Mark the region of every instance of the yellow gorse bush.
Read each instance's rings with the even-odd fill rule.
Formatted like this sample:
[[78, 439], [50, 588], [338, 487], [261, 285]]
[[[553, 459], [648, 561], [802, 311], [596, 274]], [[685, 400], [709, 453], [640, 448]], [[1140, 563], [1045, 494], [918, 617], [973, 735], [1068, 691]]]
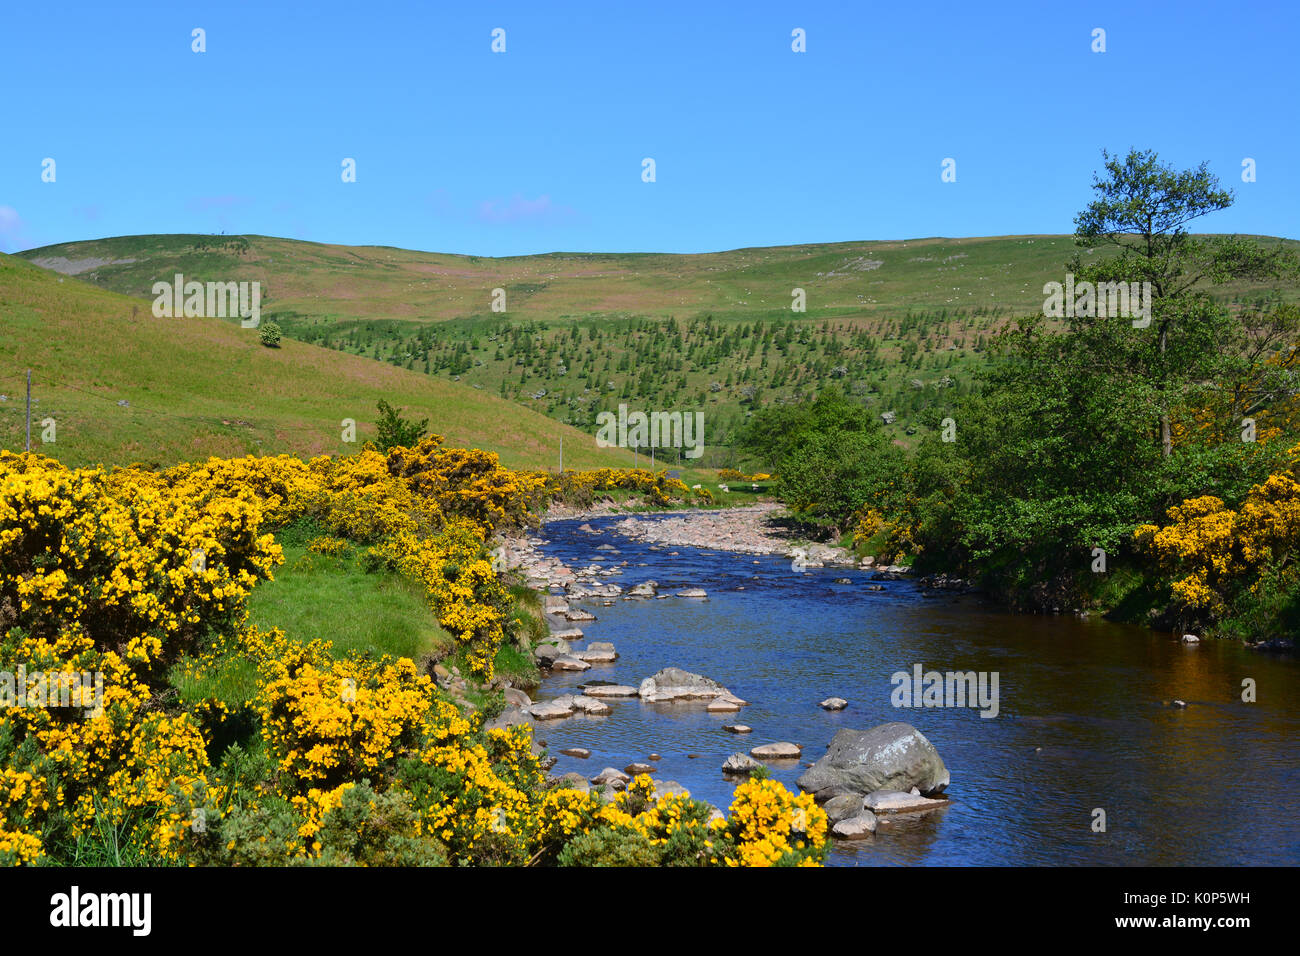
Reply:
[[[568, 840], [599, 829], [633, 833], [700, 866], [819, 861], [825, 842], [824, 814], [775, 784], [738, 792], [732, 820], [709, 822], [703, 805], [680, 794], [657, 798], [647, 777], [609, 804], [575, 791], [548, 789], [527, 727], [483, 732], [478, 717], [465, 717], [409, 659], [336, 658], [328, 641], [303, 643], [246, 624], [245, 600], [284, 558], [270, 530], [305, 518], [328, 530], [308, 544], [313, 554], [341, 555], [354, 545], [420, 583], [438, 620], [460, 642], [472, 671], [487, 678], [506, 634], [510, 596], [489, 560], [488, 541], [495, 530], [529, 523], [548, 496], [575, 491], [636, 490], [658, 503], [690, 495], [683, 483], [641, 468], [555, 475], [509, 471], [489, 452], [445, 448], [434, 438], [384, 455], [369, 447], [350, 457], [214, 459], [167, 469], [70, 469], [40, 455], [0, 453], [0, 671], [98, 674], [98, 687], [76, 685], [65, 702], [6, 707], [0, 714], [0, 862], [67, 861], [70, 848], [108, 826], [153, 862], [330, 862], [339, 859], [339, 826], [383, 802], [409, 823], [369, 859], [426, 859], [429, 846], [449, 862], [530, 864], [551, 859]], [[234, 662], [250, 664], [257, 674], [252, 702], [231, 706], [217, 699], [177, 702], [170, 682], [214, 678]], [[211, 763], [243, 721], [251, 721], [252, 772]], [[383, 832], [383, 820], [361, 820], [356, 842]]]
[[1173, 578], [1170, 585], [1175, 600], [1188, 607], [1220, 616], [1226, 609], [1233, 590], [1255, 586], [1264, 568], [1284, 566], [1300, 544], [1300, 481], [1296, 480], [1300, 463], [1300, 445], [1288, 451], [1289, 465], [1283, 472], [1269, 476], [1265, 481], [1250, 488], [1240, 507], [1233, 511], [1219, 497], [1203, 496], [1188, 500], [1168, 510], [1169, 525], [1162, 527], [1146, 523], [1135, 530], [1135, 539]]

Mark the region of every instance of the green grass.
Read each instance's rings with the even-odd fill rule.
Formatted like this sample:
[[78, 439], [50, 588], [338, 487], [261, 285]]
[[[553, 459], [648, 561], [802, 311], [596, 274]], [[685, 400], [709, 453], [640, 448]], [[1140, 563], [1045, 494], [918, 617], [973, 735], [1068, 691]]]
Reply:
[[358, 549], [336, 558], [310, 553], [304, 545], [284, 545], [285, 563], [275, 574], [275, 580], [257, 585], [249, 599], [250, 622], [262, 628], [281, 627], [289, 637], [305, 643], [320, 638], [331, 640], [337, 657], [354, 652], [419, 659], [427, 655], [443, 655], [451, 651], [455, 639], [439, 626], [417, 585], [391, 572], [364, 570]]
[[[337, 658], [355, 652], [377, 656], [407, 657], [416, 660], [449, 655], [454, 649], [454, 638], [439, 626], [418, 585], [390, 571], [366, 571], [362, 551], [355, 546], [337, 558], [311, 553], [306, 546], [318, 530], [304, 523], [283, 530], [277, 537], [284, 549], [285, 563], [275, 571], [274, 580], [259, 583], [248, 597], [249, 622], [263, 629], [281, 628], [289, 638], [305, 643], [318, 639], [329, 640]], [[257, 669], [247, 659], [236, 657], [226, 659], [215, 673], [200, 680], [184, 677], [178, 668], [172, 680], [182, 698], [189, 701], [213, 696], [233, 706], [249, 702], [256, 696]]]
[[[428, 418], [430, 430], [445, 437], [449, 445], [494, 450], [511, 467], [556, 467], [561, 439], [567, 464], [577, 467], [619, 466], [624, 456], [616, 449], [598, 449], [591, 437], [503, 399], [475, 389], [337, 351], [285, 339], [278, 350], [261, 347], [257, 333], [221, 319], [154, 319], [149, 303], [55, 274], [12, 256], [0, 255], [0, 396], [0, 449], [23, 449], [25, 371], [33, 369], [33, 449], [72, 465], [144, 463], [164, 465], [216, 456], [287, 453], [301, 455], [352, 453], [375, 433], [376, 405], [381, 397], [414, 418]], [[343, 442], [342, 419], [355, 419], [357, 444]], [[42, 419], [55, 420], [55, 442], [42, 444]]]

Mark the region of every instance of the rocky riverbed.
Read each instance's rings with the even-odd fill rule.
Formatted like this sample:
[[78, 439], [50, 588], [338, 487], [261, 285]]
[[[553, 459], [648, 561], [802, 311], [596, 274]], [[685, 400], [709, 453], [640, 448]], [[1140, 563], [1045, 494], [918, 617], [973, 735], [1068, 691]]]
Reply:
[[[542, 551], [549, 542], [543, 536], [505, 540], [496, 555], [499, 568], [519, 571], [531, 587], [544, 592], [543, 609], [550, 633], [532, 651], [544, 675], [588, 671], [595, 665], [611, 665], [620, 657], [613, 642], [587, 640], [581, 626], [597, 616], [577, 604], [612, 607], [616, 600], [643, 601], [660, 599], [707, 600], [709, 592], [696, 586], [661, 589], [655, 580], [642, 580], [627, 588], [616, 579], [647, 564], [626, 560], [616, 541], [621, 538], [672, 557], [675, 547], [754, 555], [789, 557], [793, 571], [826, 567], [871, 567], [871, 558], [860, 563], [851, 552], [834, 546], [798, 541], [781, 522], [782, 508], [768, 503], [740, 509], [628, 516], [597, 529], [585, 523], [576, 530], [593, 541], [586, 563], [567, 563]], [[644, 703], [695, 706], [711, 714], [735, 714], [749, 703], [706, 676], [669, 666], [633, 685], [596, 680], [568, 694], [536, 703], [519, 689], [507, 689], [507, 711], [493, 722], [497, 727], [528, 722], [538, 736], [553, 722], [606, 716], [624, 700], [639, 700]], [[742, 776], [772, 761], [799, 762], [802, 745], [780, 740], [730, 755], [719, 769], [726, 776]], [[876, 831], [876, 820], [866, 802], [870, 791], [895, 792], [878, 786], [857, 791], [857, 805], [831, 808], [837, 838], [860, 839]], [[589, 777], [571, 771], [560, 779], [578, 788], [597, 787], [606, 797], [625, 787], [635, 773], [656, 773], [655, 764], [635, 761], [622, 770], [610, 766]], [[912, 781], [882, 773], [880, 778], [903, 788], [894, 801], [900, 807], [921, 798]], [[833, 696], [818, 704], [825, 711], [841, 711], [849, 702]], [[895, 580], [905, 569], [889, 567], [874, 569], [883, 580]], [[563, 754], [584, 759], [591, 754], [586, 748], [568, 748]], [[749, 726], [737, 722], [724, 728], [730, 733], [750, 733]], [[589, 512], [568, 518], [615, 517], [614, 513]], [[819, 795], [820, 800], [846, 794], [844, 786]], [[674, 780], [662, 782], [670, 789], [681, 788]]]
[[[829, 567], [874, 567], [874, 560], [870, 556], [859, 561], [851, 552], [838, 546], [802, 541], [791, 533], [780, 520], [785, 514], [783, 507], [773, 502], [748, 507], [714, 511], [674, 512], [627, 516], [605, 529], [621, 537], [651, 544], [652, 551], [683, 547], [757, 555], [780, 555], [790, 558], [795, 569]], [[570, 597], [619, 596], [624, 590], [608, 579], [621, 576], [628, 565], [614, 544], [594, 545], [590, 563], [577, 567], [567, 566], [557, 558], [544, 556], [540, 550], [547, 542], [543, 537], [531, 537], [505, 540], [498, 553], [501, 568], [520, 570], [535, 589], [563, 588]], [[547, 514], [548, 520], [616, 516], [615, 510], [600, 509], [578, 512], [562, 509]], [[906, 568], [885, 565], [877, 569], [885, 574], [902, 574]], [[578, 529], [594, 536], [602, 533], [584, 523]]]

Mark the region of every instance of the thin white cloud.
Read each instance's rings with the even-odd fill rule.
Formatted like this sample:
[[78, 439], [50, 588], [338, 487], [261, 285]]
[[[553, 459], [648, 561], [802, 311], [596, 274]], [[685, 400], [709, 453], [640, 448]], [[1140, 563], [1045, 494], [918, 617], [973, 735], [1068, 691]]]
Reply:
[[0, 251], [7, 252], [14, 252], [26, 248], [30, 245], [26, 235], [26, 226], [15, 208], [5, 205], [0, 205]]
[[572, 208], [553, 203], [549, 195], [543, 195], [535, 199], [527, 199], [518, 193], [508, 200], [492, 199], [484, 200], [478, 204], [478, 219], [483, 222], [494, 224], [540, 223], [548, 224], [572, 219], [576, 213]]
[[553, 201], [546, 193], [533, 200], [517, 193], [509, 198], [488, 198], [468, 205], [457, 201], [447, 189], [437, 189], [426, 197], [429, 209], [437, 217], [454, 221], [501, 226], [546, 226], [569, 223], [582, 218], [576, 209]]

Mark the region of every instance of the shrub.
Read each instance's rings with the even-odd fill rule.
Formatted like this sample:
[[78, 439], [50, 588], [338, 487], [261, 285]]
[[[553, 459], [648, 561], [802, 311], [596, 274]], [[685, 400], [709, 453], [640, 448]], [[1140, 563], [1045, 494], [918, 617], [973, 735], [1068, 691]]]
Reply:
[[260, 340], [262, 345], [269, 348], [279, 348], [282, 335], [281, 327], [277, 323], [271, 322], [260, 326]]
[[376, 440], [376, 445], [380, 451], [386, 453], [396, 447], [412, 447], [427, 433], [428, 418], [417, 423], [404, 418], [387, 402], [381, 398], [377, 405], [380, 416], [377, 425], [378, 436]]
[[635, 830], [606, 828], [582, 834], [566, 845], [556, 861], [560, 867], [650, 867], [659, 864], [659, 853], [648, 837]]

